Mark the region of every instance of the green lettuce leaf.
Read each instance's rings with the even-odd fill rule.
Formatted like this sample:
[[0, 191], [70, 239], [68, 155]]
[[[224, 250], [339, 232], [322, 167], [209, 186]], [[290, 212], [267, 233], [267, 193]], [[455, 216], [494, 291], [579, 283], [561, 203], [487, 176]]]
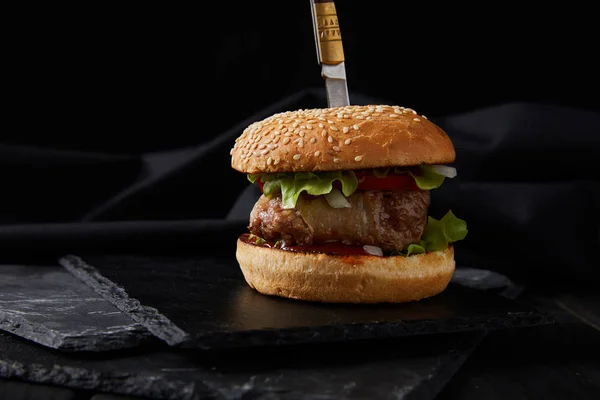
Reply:
[[[298, 198], [302, 192], [312, 195], [322, 195], [330, 193], [333, 188], [333, 183], [338, 180], [341, 184], [341, 190], [344, 196], [348, 197], [353, 194], [358, 185], [358, 180], [354, 172], [350, 171], [336, 171], [332, 172], [324, 172], [314, 173], [310, 172], [294, 173], [262, 174], [259, 179], [264, 183], [263, 192], [266, 197], [272, 197], [274, 194], [281, 193], [282, 199], [282, 208], [287, 209], [294, 208]], [[248, 179], [254, 183], [259, 177], [248, 175]]]
[[456, 217], [450, 209], [439, 221], [429, 215], [422, 239], [419, 243], [410, 244], [400, 252], [393, 252], [392, 255], [396, 255], [409, 256], [413, 254], [419, 254], [447, 249], [450, 244], [465, 238], [468, 232], [467, 225], [465, 221]]
[[441, 186], [446, 177], [435, 172], [431, 166], [425, 165], [420, 166], [421, 175], [416, 175], [411, 173], [418, 187], [423, 190], [429, 190], [437, 188]]
[[405, 250], [405, 254], [406, 256], [410, 256], [412, 254], [421, 254], [426, 252], [426, 242], [424, 241], [420, 241], [419, 244], [409, 244]]
[[450, 209], [439, 221], [429, 215], [428, 220], [422, 240], [426, 245], [425, 247], [427, 252], [443, 250], [447, 248], [450, 244], [465, 238], [468, 232], [467, 225], [465, 221], [456, 217]]
[[[282, 206], [287, 209], [295, 207], [298, 197], [303, 191], [311, 195], [322, 195], [330, 193], [333, 188], [333, 182], [340, 181], [342, 188], [342, 193], [347, 197], [354, 193], [358, 185], [358, 179], [353, 171], [335, 171], [333, 172], [310, 172], [288, 173], [254, 174], [248, 174], [247, 179], [253, 184], [259, 179], [264, 183], [263, 192], [267, 198], [280, 192], [282, 196]], [[372, 170], [375, 176], [382, 178], [388, 175], [391, 171], [395, 173], [409, 173], [415, 180], [418, 187], [423, 190], [430, 190], [440, 187], [446, 177], [435, 172], [431, 166], [420, 166], [421, 172], [416, 174], [404, 168], [379, 168]]]

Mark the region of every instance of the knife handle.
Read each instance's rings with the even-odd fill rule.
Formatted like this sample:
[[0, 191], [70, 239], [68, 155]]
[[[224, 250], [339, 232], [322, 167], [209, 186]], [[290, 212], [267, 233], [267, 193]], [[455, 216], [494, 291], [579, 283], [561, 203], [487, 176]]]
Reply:
[[344, 54], [342, 40], [336, 8], [333, 0], [314, 0], [314, 16], [316, 24], [316, 33], [317, 45], [319, 48], [319, 62], [322, 64], [338, 64], [344, 61]]

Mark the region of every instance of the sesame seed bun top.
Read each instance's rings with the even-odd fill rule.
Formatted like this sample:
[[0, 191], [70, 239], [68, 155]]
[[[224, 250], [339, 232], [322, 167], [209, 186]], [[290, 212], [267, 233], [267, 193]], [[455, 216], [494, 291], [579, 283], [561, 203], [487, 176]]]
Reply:
[[443, 130], [412, 109], [398, 106], [380, 105], [351, 106], [290, 111], [276, 114], [248, 126], [236, 140], [231, 152], [233, 169], [248, 174], [280, 172], [325, 171], [367, 169], [385, 167], [451, 163], [455, 161], [455, 151], [451, 140]]

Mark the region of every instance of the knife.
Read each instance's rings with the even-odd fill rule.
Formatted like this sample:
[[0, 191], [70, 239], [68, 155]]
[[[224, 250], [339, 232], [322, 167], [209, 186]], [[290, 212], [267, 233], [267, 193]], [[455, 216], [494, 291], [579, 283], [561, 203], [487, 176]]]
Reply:
[[345, 106], [350, 104], [346, 78], [345, 63], [342, 39], [337, 15], [335, 5], [333, 0], [310, 0], [311, 4], [311, 10], [317, 54], [318, 63], [321, 65], [321, 75], [325, 82], [328, 106], [333, 107]]

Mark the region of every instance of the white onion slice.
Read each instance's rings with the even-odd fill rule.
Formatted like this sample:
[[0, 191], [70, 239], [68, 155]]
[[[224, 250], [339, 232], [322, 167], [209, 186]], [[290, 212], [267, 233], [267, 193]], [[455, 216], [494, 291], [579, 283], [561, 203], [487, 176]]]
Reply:
[[364, 245], [363, 248], [366, 252], [372, 255], [381, 256], [383, 256], [383, 252], [381, 248], [376, 246], [366, 245]]
[[324, 195], [325, 199], [332, 208], [350, 208], [351, 205], [346, 198], [339, 189], [334, 189], [329, 193]]
[[435, 172], [448, 178], [453, 178], [457, 176], [457, 172], [456, 168], [443, 165], [433, 165], [432, 168]]

